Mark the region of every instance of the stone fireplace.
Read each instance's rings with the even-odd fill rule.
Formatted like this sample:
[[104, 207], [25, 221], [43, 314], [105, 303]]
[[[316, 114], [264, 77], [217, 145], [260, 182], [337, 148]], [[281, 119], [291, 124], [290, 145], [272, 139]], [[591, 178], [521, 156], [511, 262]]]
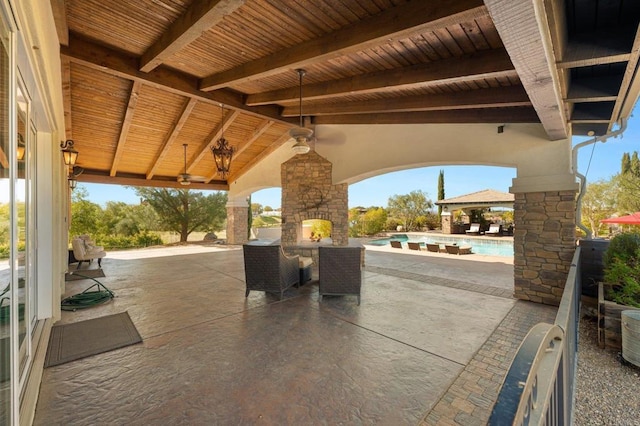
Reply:
[[332, 225], [331, 245], [344, 246], [348, 245], [348, 184], [332, 184], [332, 163], [313, 151], [308, 153], [296, 155], [281, 165], [282, 197], [282, 232], [281, 243], [286, 252], [314, 258], [317, 262], [317, 244], [303, 239], [302, 226], [303, 221], [313, 219], [320, 219], [330, 221]]

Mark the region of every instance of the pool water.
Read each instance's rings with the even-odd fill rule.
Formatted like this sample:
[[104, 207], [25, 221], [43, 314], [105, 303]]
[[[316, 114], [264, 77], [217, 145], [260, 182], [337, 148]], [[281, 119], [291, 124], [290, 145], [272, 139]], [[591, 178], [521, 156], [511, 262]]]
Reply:
[[383, 246], [388, 245], [391, 240], [403, 242], [403, 247], [406, 248], [406, 241], [417, 242], [423, 247], [428, 243], [455, 243], [460, 246], [472, 246], [472, 253], [484, 255], [512, 257], [514, 255], [513, 244], [512, 240], [501, 240], [489, 239], [485, 240], [478, 238], [471, 239], [467, 238], [458, 238], [450, 236], [446, 236], [436, 235], [432, 236], [396, 234], [391, 237], [379, 239], [371, 241], [367, 244], [378, 246]]

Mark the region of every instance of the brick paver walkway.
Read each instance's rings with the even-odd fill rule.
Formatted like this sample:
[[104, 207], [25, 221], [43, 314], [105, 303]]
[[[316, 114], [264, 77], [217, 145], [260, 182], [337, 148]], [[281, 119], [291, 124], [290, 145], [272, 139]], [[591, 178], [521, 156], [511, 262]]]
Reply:
[[[435, 405], [424, 417], [419, 426], [434, 425], [462, 425], [466, 426], [485, 425], [489, 418], [503, 380], [521, 342], [532, 327], [541, 322], [553, 323], [558, 308], [524, 301], [517, 301], [515, 305]], [[373, 266], [365, 266], [366, 271], [443, 286], [507, 298], [512, 298], [513, 290], [480, 285], [446, 278], [430, 276], [426, 274]]]

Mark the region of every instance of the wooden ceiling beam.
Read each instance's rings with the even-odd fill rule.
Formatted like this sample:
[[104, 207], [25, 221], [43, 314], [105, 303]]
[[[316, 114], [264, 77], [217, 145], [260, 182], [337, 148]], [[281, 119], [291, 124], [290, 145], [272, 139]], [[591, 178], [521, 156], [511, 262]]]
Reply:
[[[517, 78], [517, 74], [506, 51], [502, 49], [484, 51], [469, 55], [389, 70], [336, 80], [307, 85], [303, 87], [304, 100], [319, 100], [348, 94], [373, 92], [382, 89], [425, 87], [436, 84], [454, 84], [493, 78]], [[246, 104], [250, 106], [278, 103], [297, 100], [299, 96], [299, 87], [293, 87], [274, 91], [259, 93], [247, 96]]]
[[[531, 102], [522, 86], [511, 86], [459, 92], [403, 97], [379, 99], [373, 100], [315, 105], [305, 105], [304, 113], [314, 116], [344, 114], [359, 114], [393, 112], [427, 111], [471, 109], [501, 107], [510, 107], [531, 106]], [[283, 116], [295, 116], [299, 114], [298, 107], [288, 107], [283, 110]]]
[[567, 97], [567, 101], [572, 102], [592, 102], [615, 101], [618, 93], [623, 76], [621, 75], [613, 76], [602, 76], [583, 78], [572, 78]]
[[403, 112], [364, 114], [318, 116], [313, 120], [314, 125], [329, 124], [432, 124], [461, 123], [539, 123], [539, 119], [533, 107], [518, 107], [516, 108], [500, 108], [478, 109], [459, 111], [453, 110], [437, 111]]
[[624, 62], [628, 61], [632, 50], [620, 47], [625, 46], [630, 38], [628, 30], [624, 29], [623, 31], [614, 32], [608, 31], [593, 31], [579, 36], [569, 40], [562, 59], [558, 64], [558, 68], [573, 68]]
[[461, 0], [453, 2], [444, 0], [415, 1], [391, 8], [367, 19], [325, 35], [299, 44], [267, 56], [216, 74], [203, 78], [200, 85], [201, 90], [209, 91], [239, 84], [245, 81], [271, 76], [293, 68], [299, 68], [315, 62], [326, 61], [340, 56], [374, 47], [380, 44], [403, 39], [413, 34], [431, 31], [474, 19], [487, 14], [482, 0]]
[[178, 119], [167, 136], [152, 166], [146, 175], [146, 179], [148, 180], [152, 179], [157, 169], [166, 156], [169, 150], [194, 108], [197, 102], [194, 98], [189, 98], [184, 107]]
[[[162, 176], [155, 176], [154, 179], [148, 180], [144, 174], [121, 173], [115, 176], [110, 176], [105, 172], [98, 170], [85, 169], [83, 173], [77, 177], [78, 182], [91, 183], [108, 184], [132, 186], [143, 187], [159, 187], [181, 189], [185, 189], [185, 187], [176, 181], [176, 177]], [[223, 191], [228, 191], [229, 187], [227, 183], [223, 181], [215, 181], [211, 183], [202, 183], [192, 182], [188, 189], [210, 190]]]
[[520, 77], [521, 82], [526, 90], [550, 140], [566, 139], [571, 136], [562, 96], [561, 80], [556, 65], [552, 42], [552, 36], [549, 26], [549, 18], [545, 9], [539, 6], [541, 2], [537, 0], [485, 0], [486, 6], [504, 45]]
[[125, 148], [126, 141], [128, 136], [131, 123], [132, 122], [139, 96], [139, 92], [142, 86], [142, 82], [138, 81], [134, 81], [131, 91], [126, 111], [123, 119], [119, 138], [110, 173], [111, 178], [116, 175], [117, 169]]
[[71, 97], [71, 65], [68, 59], [62, 57], [61, 62], [61, 77], [63, 100], [63, 106], [65, 126], [65, 139], [73, 139], [73, 127]]
[[69, 42], [69, 32], [67, 20], [67, 16], [65, 0], [50, 0], [51, 7], [54, 20], [56, 28], [56, 31], [60, 45], [67, 46]]
[[139, 58], [130, 56], [87, 40], [79, 38], [72, 33], [69, 42], [69, 46], [61, 46], [61, 58], [68, 58], [70, 62], [79, 64], [98, 71], [121, 78], [141, 82], [152, 87], [182, 96], [193, 98], [201, 102], [218, 105], [223, 103], [228, 109], [238, 110], [249, 115], [290, 125], [296, 125], [295, 121], [284, 120], [280, 115], [280, 109], [275, 106], [266, 106], [250, 107], [245, 105], [243, 95], [229, 90], [218, 90], [209, 93], [198, 90], [198, 82], [196, 78], [165, 67], [159, 67], [146, 74], [138, 69]]
[[216, 25], [227, 15], [232, 13], [245, 3], [245, 0], [203, 0], [193, 2], [183, 15], [173, 22], [170, 26], [152, 46], [143, 53], [140, 62], [140, 71], [148, 72], [156, 68], [173, 55], [198, 38], [210, 28]]
[[191, 163], [187, 168], [187, 173], [191, 173], [194, 167], [203, 159], [206, 154], [210, 152], [210, 145], [214, 144], [232, 124], [239, 116], [239, 111], [232, 110], [222, 119], [223, 124], [222, 123], [217, 126], [207, 138], [203, 147], [198, 155], [193, 159]]

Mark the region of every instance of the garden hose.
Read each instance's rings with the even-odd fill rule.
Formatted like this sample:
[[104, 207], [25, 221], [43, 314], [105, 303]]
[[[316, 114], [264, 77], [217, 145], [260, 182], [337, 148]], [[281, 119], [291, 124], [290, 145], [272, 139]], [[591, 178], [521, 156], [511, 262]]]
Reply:
[[[82, 292], [64, 299], [61, 303], [61, 309], [65, 311], [74, 311], [91, 307], [107, 302], [115, 297], [115, 294], [96, 279], [77, 273], [73, 273], [73, 275], [77, 275], [86, 278], [92, 279], [97, 284], [94, 284]], [[96, 290], [92, 290], [95, 286]]]

